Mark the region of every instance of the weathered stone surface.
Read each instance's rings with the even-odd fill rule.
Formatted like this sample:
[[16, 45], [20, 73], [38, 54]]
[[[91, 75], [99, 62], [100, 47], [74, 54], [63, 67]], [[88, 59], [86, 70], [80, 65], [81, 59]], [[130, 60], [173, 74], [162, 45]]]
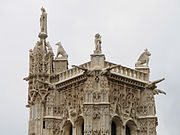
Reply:
[[[74, 66], [70, 69], [68, 69], [68, 56], [60, 43], [58, 43], [59, 48], [55, 60], [54, 58], [54, 54], [49, 42], [47, 42], [42, 33], [47, 34], [46, 23], [47, 25], [47, 15], [44, 9], [42, 9], [41, 22], [41, 32], [40, 41], [37, 42], [33, 50], [29, 51], [30, 62], [29, 65], [29, 76], [24, 79], [28, 82], [28, 106], [30, 110], [29, 127], [29, 135], [89, 135], [130, 135], [152, 135], [156, 135], [156, 131], [157, 121], [154, 95], [161, 93], [166, 94], [162, 91], [157, 89], [156, 84], [164, 80], [162, 79], [151, 82], [149, 80], [149, 66], [148, 68], [149, 55], [146, 50], [142, 57], [141, 56], [136, 64], [136, 69], [133, 69], [105, 61], [105, 56], [102, 52], [101, 47], [101, 36], [96, 33], [95, 40], [95, 49], [94, 54], [91, 55], [91, 61], [78, 66]], [[59, 57], [58, 58], [59, 54], [63, 56]]]

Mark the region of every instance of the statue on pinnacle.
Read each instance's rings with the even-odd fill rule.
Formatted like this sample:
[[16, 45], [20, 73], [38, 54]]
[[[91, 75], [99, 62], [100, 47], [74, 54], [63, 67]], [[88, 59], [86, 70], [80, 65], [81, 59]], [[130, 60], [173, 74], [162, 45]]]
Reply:
[[95, 49], [94, 53], [97, 54], [101, 54], [102, 53], [101, 48], [101, 43], [102, 43], [100, 34], [97, 33], [95, 36], [95, 41], [94, 39], [95, 45]]
[[39, 37], [42, 38], [46, 38], [47, 36], [47, 13], [43, 7], [42, 6], [41, 11], [42, 13], [40, 17], [40, 32]]
[[[148, 67], [149, 61], [149, 56], [151, 56], [151, 54], [146, 48], [144, 51], [140, 56], [135, 65], [135, 67]], [[145, 64], [145, 65], [144, 66], [144, 64]]]

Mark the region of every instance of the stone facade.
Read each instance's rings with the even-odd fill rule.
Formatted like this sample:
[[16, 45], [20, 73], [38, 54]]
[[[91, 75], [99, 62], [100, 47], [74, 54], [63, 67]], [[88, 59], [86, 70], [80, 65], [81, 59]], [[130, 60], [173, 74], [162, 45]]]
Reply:
[[[154, 95], [161, 93], [165, 93], [157, 88], [156, 84], [165, 79], [149, 82], [149, 76], [150, 70], [148, 65], [150, 53], [147, 49], [145, 51], [140, 57], [136, 63], [135, 69], [130, 68], [109, 62], [105, 61], [105, 56], [102, 52], [101, 47], [102, 42], [100, 34], [95, 34], [95, 49], [89, 62], [77, 66], [73, 65], [73, 68], [68, 69], [68, 56], [60, 42], [56, 44], [59, 46], [55, 59], [50, 43], [46, 41], [47, 35], [47, 14], [44, 8], [42, 8], [42, 13], [40, 21], [41, 30], [39, 34], [40, 39], [36, 44], [33, 50], [29, 50], [29, 77], [24, 78], [28, 83], [28, 102], [27, 106], [30, 110], [29, 125], [28, 135], [156, 135], [156, 127], [158, 123], [157, 121]], [[59, 55], [63, 55], [60, 58]]]

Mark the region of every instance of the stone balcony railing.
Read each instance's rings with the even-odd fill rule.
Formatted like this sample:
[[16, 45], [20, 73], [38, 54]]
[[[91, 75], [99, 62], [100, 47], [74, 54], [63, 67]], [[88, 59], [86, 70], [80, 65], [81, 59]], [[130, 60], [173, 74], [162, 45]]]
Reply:
[[[64, 81], [69, 79], [80, 75], [83, 74], [84, 71], [78, 68], [72, 68], [68, 70], [63, 72], [59, 73], [59, 82]], [[90, 69], [90, 62], [88, 62], [82, 65], [79, 66], [85, 68]]]
[[[133, 79], [141, 81], [148, 81], [148, 74], [137, 70], [126, 67], [119, 65], [119, 66], [111, 70], [112, 73], [123, 76], [127, 78]], [[59, 82], [62, 82], [75, 77], [83, 74], [84, 71], [78, 68], [72, 68], [68, 70], [63, 72], [59, 73]], [[91, 69], [91, 65], [90, 64], [92, 63], [88, 62], [87, 63], [80, 65], [80, 67], [87, 68], [87, 69]], [[106, 67], [110, 66], [109, 67], [113, 65], [115, 65], [115, 64], [107, 62], [105, 62], [105, 67]]]
[[[126, 67], [119, 65], [119, 66], [111, 70], [111, 72], [122, 76], [137, 80], [146, 81], [148, 81], [148, 74], [141, 71], [140, 71]], [[105, 62], [105, 67], [106, 67], [110, 66], [115, 65], [115, 64], [107, 62]]]

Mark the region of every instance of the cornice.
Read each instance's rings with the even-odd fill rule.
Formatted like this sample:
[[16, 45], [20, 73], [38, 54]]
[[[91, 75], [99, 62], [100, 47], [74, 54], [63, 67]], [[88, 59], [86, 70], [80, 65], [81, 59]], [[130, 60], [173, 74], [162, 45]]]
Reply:
[[117, 81], [131, 85], [133, 85], [140, 88], [145, 88], [145, 87], [147, 84], [147, 82], [140, 80], [132, 78], [125, 76], [115, 73], [111, 73], [107, 78], [110, 80], [114, 80]]
[[72, 77], [73, 78], [69, 78], [65, 80], [58, 82], [55, 84], [57, 90], [60, 90], [64, 89], [69, 86], [80, 82], [83, 81], [84, 81], [88, 78], [83, 74], [80, 74], [80, 75]]

